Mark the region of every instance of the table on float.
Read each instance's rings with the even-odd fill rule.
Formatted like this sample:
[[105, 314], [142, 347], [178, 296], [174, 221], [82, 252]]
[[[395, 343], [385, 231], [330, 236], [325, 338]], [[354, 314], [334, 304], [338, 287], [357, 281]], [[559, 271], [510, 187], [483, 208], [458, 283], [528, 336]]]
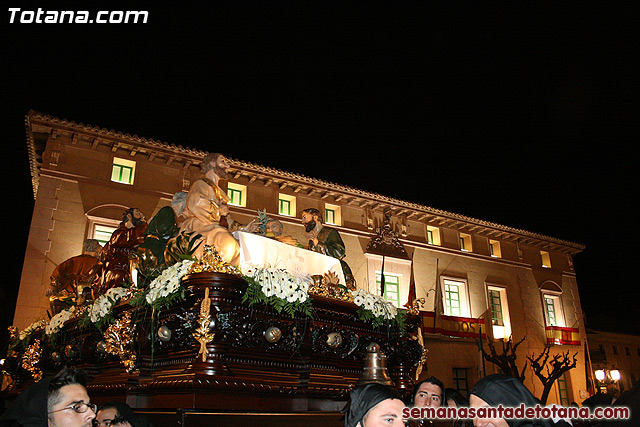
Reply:
[[292, 274], [323, 275], [328, 272], [334, 272], [339, 279], [340, 284], [345, 285], [344, 275], [338, 259], [295, 246], [283, 243], [276, 240], [251, 233], [237, 231], [233, 233], [240, 245], [240, 264], [249, 264], [259, 266], [270, 266], [283, 269]]

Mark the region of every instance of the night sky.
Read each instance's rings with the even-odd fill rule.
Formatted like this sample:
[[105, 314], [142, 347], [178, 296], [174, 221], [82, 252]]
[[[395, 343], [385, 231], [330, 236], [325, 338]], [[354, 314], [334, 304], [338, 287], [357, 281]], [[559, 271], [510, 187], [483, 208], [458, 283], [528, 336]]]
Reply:
[[[8, 12], [3, 20], [3, 142], [5, 168], [9, 166], [7, 203], [12, 207], [3, 264], [7, 273], [1, 288], [3, 330], [11, 322], [33, 205], [23, 116], [31, 109], [55, 116], [188, 147], [221, 152], [227, 156], [586, 245], [586, 250], [574, 258], [581, 298], [589, 328], [640, 333], [634, 311], [638, 294], [635, 256], [639, 239], [633, 203], [637, 195], [637, 133], [631, 128], [638, 109], [637, 69], [633, 60], [637, 50], [635, 10], [607, 4], [595, 9], [584, 4], [558, 9], [542, 2], [516, 8], [493, 4], [410, 2], [317, 2], [240, 2], [176, 3], [170, 8], [136, 1], [103, 3], [106, 10], [149, 10], [148, 24], [8, 24]], [[47, 2], [17, 2], [8, 6], [34, 10], [51, 7]], [[86, 10], [87, 3], [56, 3], [57, 9]]]

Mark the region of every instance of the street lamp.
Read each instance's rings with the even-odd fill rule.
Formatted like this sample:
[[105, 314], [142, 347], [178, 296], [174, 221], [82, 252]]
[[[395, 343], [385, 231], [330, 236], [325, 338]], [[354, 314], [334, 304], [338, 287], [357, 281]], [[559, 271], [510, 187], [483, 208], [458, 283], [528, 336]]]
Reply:
[[619, 381], [621, 377], [619, 370], [613, 370], [609, 371], [609, 373], [610, 376], [613, 381]]
[[617, 383], [621, 378], [621, 374], [619, 370], [615, 369], [610, 370], [606, 369], [599, 369], [594, 372], [599, 388], [600, 392], [606, 393], [608, 389], [607, 384], [614, 384], [617, 388]]

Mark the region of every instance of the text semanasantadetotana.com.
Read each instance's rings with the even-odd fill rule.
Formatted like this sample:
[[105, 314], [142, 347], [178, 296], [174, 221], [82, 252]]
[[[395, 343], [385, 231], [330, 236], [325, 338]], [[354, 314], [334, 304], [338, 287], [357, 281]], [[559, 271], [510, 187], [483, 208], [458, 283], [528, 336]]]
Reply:
[[429, 407], [408, 407], [403, 409], [403, 418], [408, 419], [471, 419], [478, 418], [483, 419], [487, 418], [522, 419], [541, 419], [545, 418], [560, 419], [628, 419], [631, 411], [626, 407], [598, 407], [592, 411], [587, 407], [564, 407], [555, 405], [528, 407], [522, 404], [518, 407], [503, 407], [505, 406], [471, 408], [441, 407], [437, 408]]
[[99, 23], [97, 24], [147, 23], [149, 15], [149, 11], [104, 11], [104, 10], [92, 12], [84, 10], [72, 11], [43, 10], [41, 7], [36, 10], [25, 10], [15, 7], [8, 8], [9, 14], [9, 23], [34, 24], [65, 24], [69, 23], [86, 24]]

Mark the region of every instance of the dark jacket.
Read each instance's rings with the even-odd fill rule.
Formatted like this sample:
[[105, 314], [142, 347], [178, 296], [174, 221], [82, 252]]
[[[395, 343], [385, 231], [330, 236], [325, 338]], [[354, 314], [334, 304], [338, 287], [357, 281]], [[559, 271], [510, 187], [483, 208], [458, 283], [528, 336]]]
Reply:
[[47, 407], [48, 391], [50, 379], [44, 379], [25, 389], [16, 399], [6, 412], [0, 418], [0, 427], [48, 427], [48, 418]]

